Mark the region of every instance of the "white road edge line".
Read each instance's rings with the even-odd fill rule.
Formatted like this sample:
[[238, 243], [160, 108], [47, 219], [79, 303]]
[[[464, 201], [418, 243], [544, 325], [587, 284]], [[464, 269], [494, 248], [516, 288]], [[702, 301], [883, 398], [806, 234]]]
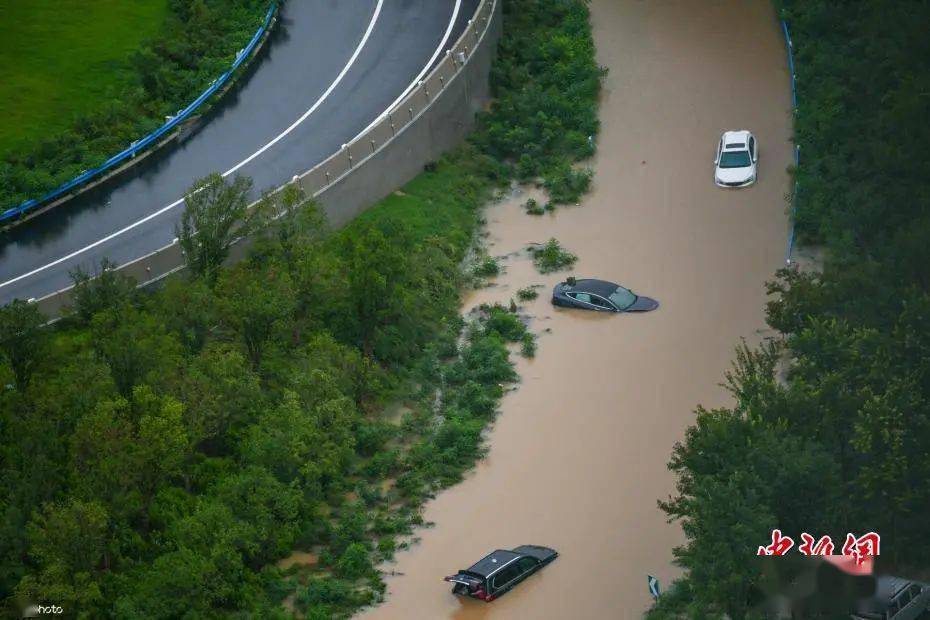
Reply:
[[[384, 0], [377, 0], [377, 5], [366, 30], [355, 51], [334, 81], [314, 104], [296, 121], [275, 138], [244, 160], [221, 175], [225, 177], [235, 172], [274, 145], [307, 119], [328, 97], [346, 75], [362, 51], [373, 31], [382, 9]], [[127, 232], [154, 218], [159, 216], [184, 202], [182, 198], [115, 232], [71, 253], [33, 270], [1, 283], [0, 288], [4, 287], [34, 275], [77, 256]]]
[[410, 91], [416, 86], [429, 69], [447, 43], [450, 36], [454, 28], [457, 17], [460, 10], [462, 0], [456, 0], [452, 16], [444, 35], [438, 46], [429, 60], [421, 71], [401, 94], [371, 123], [354, 137], [349, 143], [353, 142], [383, 120], [394, 107], [407, 96]]

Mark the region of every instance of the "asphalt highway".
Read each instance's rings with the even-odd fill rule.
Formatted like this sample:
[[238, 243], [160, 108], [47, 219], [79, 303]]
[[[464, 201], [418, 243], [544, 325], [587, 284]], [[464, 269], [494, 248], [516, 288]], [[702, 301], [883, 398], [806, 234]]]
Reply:
[[323, 160], [370, 125], [455, 42], [477, 7], [478, 0], [292, 0], [284, 5], [278, 25], [248, 78], [217, 105], [202, 128], [182, 142], [152, 155], [133, 170], [0, 236], [0, 304], [16, 299], [39, 298], [69, 285], [71, 271], [80, 266], [91, 271], [105, 257], [121, 265], [170, 243], [183, 208], [182, 196], [195, 180], [213, 172], [248, 175], [254, 181], [255, 192], [276, 187]]

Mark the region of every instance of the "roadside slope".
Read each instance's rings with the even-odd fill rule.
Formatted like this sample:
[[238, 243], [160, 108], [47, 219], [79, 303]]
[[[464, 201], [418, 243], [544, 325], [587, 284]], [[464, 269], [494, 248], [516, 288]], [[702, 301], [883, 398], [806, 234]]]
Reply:
[[[741, 336], [756, 341], [763, 326], [764, 283], [782, 263], [786, 229], [784, 194], [790, 185], [785, 169], [791, 161], [789, 91], [782, 40], [769, 2], [730, 0], [707, 6], [681, 1], [593, 0], [592, 17], [600, 62], [610, 68], [601, 109], [602, 131], [595, 167], [595, 187], [581, 208], [560, 210], [554, 217], [529, 218], [519, 206], [526, 196], [488, 210], [491, 254], [506, 255], [553, 236], [580, 256], [576, 274], [614, 279], [662, 302], [658, 312], [641, 316], [607, 316], [553, 310], [546, 291], [525, 310], [536, 317], [534, 331], [553, 330], [541, 336], [537, 359], [517, 362], [524, 384], [504, 399], [501, 416], [492, 434], [490, 455], [467, 481], [443, 494], [426, 509], [425, 519], [437, 524], [411, 552], [400, 556], [396, 570], [406, 576], [390, 579], [387, 603], [369, 613], [375, 618], [430, 617], [476, 618], [495, 617], [563, 618], [639, 617], [649, 603], [645, 574], [656, 574], [665, 586], [677, 572], [671, 565], [671, 547], [683, 539], [678, 525], [667, 525], [655, 502], [673, 492], [673, 478], [666, 468], [669, 450], [691, 420], [695, 403], [713, 406], [728, 403], [728, 397], [718, 385]], [[494, 549], [526, 543], [550, 545], [561, 552], [560, 560], [491, 606], [454, 599], [439, 578]], [[751, 128], [761, 142], [760, 179], [755, 187], [739, 191], [722, 191], [712, 184], [713, 149], [722, 129]], [[542, 282], [548, 288], [565, 275], [538, 276], [526, 258], [507, 259], [497, 287], [477, 292], [466, 303], [507, 302], [520, 287]]]

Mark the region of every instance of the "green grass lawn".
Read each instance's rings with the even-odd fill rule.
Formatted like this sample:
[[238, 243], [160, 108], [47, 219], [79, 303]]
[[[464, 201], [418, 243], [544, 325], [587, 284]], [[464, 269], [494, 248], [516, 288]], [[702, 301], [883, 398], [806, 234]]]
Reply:
[[0, 157], [46, 135], [68, 128], [76, 117], [88, 112], [120, 90], [133, 76], [128, 65], [132, 53], [140, 48], [140, 43], [156, 34], [163, 24], [168, 11], [168, 0], [0, 0], [0, 140]]

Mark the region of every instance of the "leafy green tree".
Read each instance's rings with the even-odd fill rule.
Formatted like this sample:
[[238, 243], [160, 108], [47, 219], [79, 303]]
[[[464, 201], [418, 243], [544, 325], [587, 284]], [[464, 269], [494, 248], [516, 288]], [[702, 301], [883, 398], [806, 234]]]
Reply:
[[228, 344], [216, 343], [208, 346], [195, 358], [191, 361], [177, 387], [177, 395], [187, 405], [185, 409], [185, 423], [189, 437], [207, 455], [219, 455], [231, 453], [236, 440], [244, 427], [251, 422], [261, 409], [265, 396], [262, 391], [258, 376], [253, 371], [248, 361], [237, 347]]
[[214, 547], [203, 550], [181, 546], [177, 550], [162, 554], [135, 574], [115, 603], [115, 615], [134, 620], [159, 619], [167, 620], [186, 617], [215, 617], [230, 609], [245, 607], [255, 589], [239, 553], [218, 541]]
[[819, 446], [784, 434], [784, 427], [773, 427], [727, 410], [707, 411], [699, 408], [695, 427], [688, 428], [685, 441], [676, 445], [669, 467], [678, 477], [677, 496], [659, 504], [671, 519], [680, 520], [688, 542], [674, 550], [676, 563], [686, 569], [690, 590], [694, 593], [693, 608], [705, 614], [725, 614], [733, 618], [744, 618], [761, 602], [762, 578], [761, 567], [755, 560], [756, 550], [769, 542], [771, 530], [778, 527], [798, 541], [801, 531], [825, 533], [832, 530], [838, 475], [836, 466]]
[[363, 234], [347, 240], [345, 251], [347, 266], [349, 299], [354, 311], [354, 328], [357, 343], [367, 355], [372, 355], [381, 330], [397, 316], [398, 309], [413, 304], [403, 284], [409, 277], [410, 254], [413, 250], [412, 241], [408, 232], [392, 223], [386, 228], [369, 227]]
[[335, 567], [337, 575], [350, 580], [355, 580], [370, 575], [374, 570], [370, 560], [368, 551], [365, 546], [359, 543], [352, 543], [346, 549], [340, 557]]
[[242, 455], [245, 462], [263, 467], [272, 472], [278, 479], [287, 484], [296, 483], [311, 497], [321, 498], [329, 486], [342, 479], [351, 461], [353, 442], [350, 426], [356, 415], [353, 403], [344, 397], [323, 399], [309, 406], [302, 404], [295, 393], [286, 393], [283, 401], [277, 406], [263, 413], [257, 422], [247, 430], [242, 447]]
[[343, 254], [346, 263], [348, 303], [351, 321], [347, 328], [349, 339], [363, 350], [367, 355], [386, 362], [403, 362], [411, 359], [419, 352], [426, 340], [440, 331], [446, 318], [456, 313], [451, 309], [457, 302], [456, 290], [461, 281], [451, 249], [431, 240], [416, 247], [410, 229], [397, 221], [389, 219], [350, 238], [344, 239]]
[[24, 393], [43, 356], [47, 339], [42, 327], [47, 320], [34, 305], [18, 299], [0, 308], [0, 351], [12, 370], [17, 390]]
[[900, 376], [892, 379], [884, 392], [870, 397], [863, 405], [854, 424], [854, 434], [851, 443], [858, 457], [865, 460], [866, 466], [859, 468], [855, 487], [870, 506], [867, 514], [860, 514], [858, 521], [866, 524], [866, 529], [883, 532], [888, 541], [886, 545], [895, 561], [902, 555], [899, 549], [903, 534], [920, 535], [906, 529], [906, 518], [922, 510], [928, 499], [928, 493], [918, 481], [925, 479], [930, 472], [927, 462], [927, 446], [930, 439], [930, 423], [925, 412], [929, 409], [921, 400], [920, 390], [913, 380]]
[[190, 455], [190, 441], [183, 420], [183, 404], [170, 397], [160, 397], [148, 386], [139, 386], [134, 389], [132, 403], [133, 412], [137, 420], [135, 456], [139, 470], [139, 487], [146, 502], [146, 507], [160, 487], [170, 481], [181, 479]]
[[196, 354], [200, 352], [207, 342], [211, 330], [215, 328], [219, 321], [216, 300], [212, 291], [202, 280], [178, 278], [170, 278], [157, 299], [156, 313], [162, 317], [165, 327], [179, 339], [189, 353]]
[[52, 601], [85, 617], [92, 617], [95, 609], [102, 614], [104, 598], [101, 581], [104, 571], [109, 571], [118, 552], [116, 544], [112, 537], [110, 518], [105, 508], [96, 502], [72, 499], [61, 503], [47, 504], [29, 526], [27, 533], [29, 540], [29, 557], [39, 566], [39, 571], [24, 578], [17, 590], [24, 599], [34, 601]]
[[169, 397], [158, 397], [147, 385], [134, 389], [131, 402], [121, 398], [100, 403], [95, 411], [81, 420], [72, 436], [72, 489], [81, 497], [99, 499], [114, 515], [127, 518], [140, 516], [146, 524], [148, 507], [162, 485], [182, 477], [184, 464], [189, 457], [189, 441], [183, 424], [181, 404]]
[[226, 272], [217, 287], [220, 316], [224, 325], [242, 341], [246, 354], [254, 369], [259, 369], [267, 347], [275, 342], [283, 344], [292, 332], [296, 301], [292, 281], [287, 271], [275, 265], [263, 270], [252, 270], [239, 268]]
[[249, 550], [248, 558], [254, 568], [286, 555], [293, 547], [297, 538], [301, 499], [298, 490], [279, 481], [266, 469], [259, 467], [248, 467], [243, 470], [221, 480], [215, 490], [216, 497], [226, 505], [238, 519], [247, 524], [255, 533], [256, 546]]
[[325, 214], [318, 203], [307, 199], [298, 185], [290, 182], [277, 195], [264, 197], [262, 203], [262, 213], [267, 222], [257, 237], [251, 257], [252, 261], [262, 261], [271, 256], [282, 261], [293, 274], [297, 262], [309, 252], [313, 252], [329, 231]]
[[255, 212], [248, 209], [252, 183], [249, 178], [237, 175], [229, 182], [219, 174], [214, 173], [194, 183], [185, 196], [185, 210], [175, 230], [188, 267], [197, 276], [212, 284], [218, 276], [219, 270], [228, 255], [230, 247], [237, 237], [248, 235], [258, 222]]
[[71, 303], [76, 316], [85, 323], [89, 323], [96, 314], [105, 310], [119, 311], [123, 307], [134, 301], [136, 293], [136, 282], [117, 269], [115, 263], [104, 257], [93, 275], [80, 267], [70, 272], [73, 286]]
[[91, 327], [94, 348], [97, 354], [109, 367], [115, 386], [121, 395], [128, 398], [136, 385], [146, 381], [159, 383], [167, 380], [180, 361], [181, 348], [177, 340], [169, 334], [154, 315], [130, 307], [120, 309], [114, 308], [100, 312], [94, 316]]
[[134, 452], [135, 444], [134, 430], [129, 403], [123, 398], [112, 401], [104, 401], [92, 412], [79, 421], [71, 438], [71, 463], [72, 487], [75, 494], [81, 497], [97, 499], [105, 505], [117, 509], [121, 516], [137, 514], [141, 507], [141, 499], [137, 485], [140, 473]]

